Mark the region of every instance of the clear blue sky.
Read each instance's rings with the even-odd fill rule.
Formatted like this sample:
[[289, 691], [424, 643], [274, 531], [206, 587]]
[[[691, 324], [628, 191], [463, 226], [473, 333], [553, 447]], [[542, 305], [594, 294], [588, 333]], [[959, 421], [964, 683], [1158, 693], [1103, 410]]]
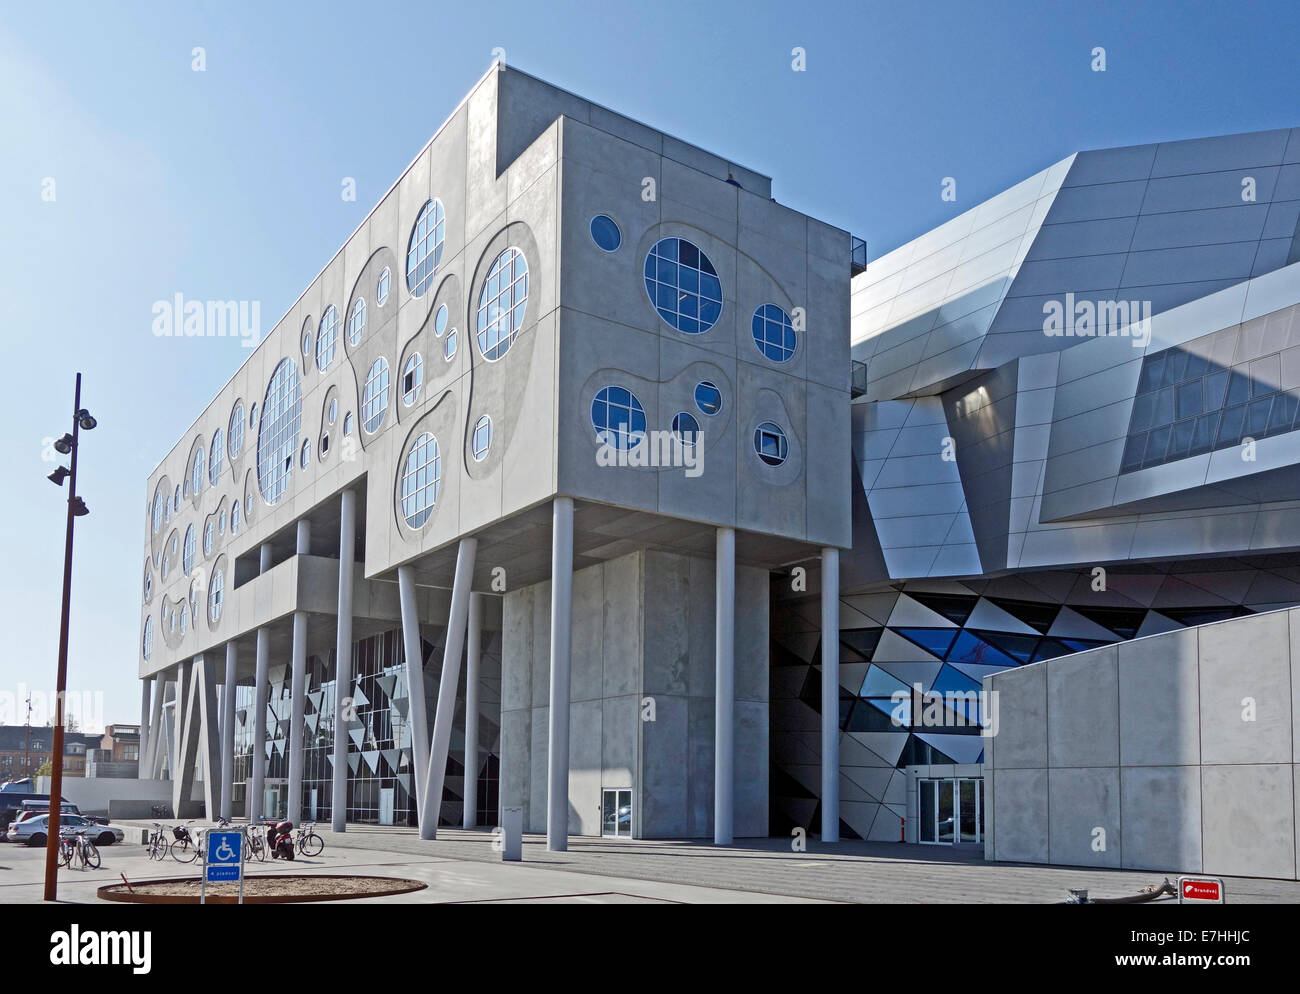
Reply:
[[[65, 504], [45, 478], [42, 441], [67, 429], [74, 371], [86, 374], [85, 401], [101, 422], [83, 445], [81, 489], [93, 513], [78, 526], [69, 688], [103, 692], [107, 722], [138, 720], [137, 661], [147, 475], [248, 353], [232, 340], [154, 338], [151, 305], [181, 292], [186, 298], [260, 300], [263, 330], [269, 330], [488, 66], [498, 45], [509, 63], [773, 177], [776, 199], [864, 236], [877, 256], [1078, 149], [1300, 125], [1294, 41], [1300, 36], [1300, 3], [1234, 2], [738, 2], [568, 3], [495, 0], [491, 3], [159, 3], [5, 4], [0, 11], [0, 265], [7, 384], [0, 394], [4, 485], [0, 490], [0, 694], [54, 684]], [[940, 180], [957, 179], [957, 203], [940, 201]], [[191, 71], [191, 49], [206, 49], [206, 72]], [[356, 178], [357, 202], [342, 201], [340, 183]], [[1107, 71], [1089, 68], [1095, 46], [1106, 49]], [[790, 69], [795, 46], [806, 49], [806, 72]], [[55, 179], [55, 201], [41, 199], [45, 177]]]

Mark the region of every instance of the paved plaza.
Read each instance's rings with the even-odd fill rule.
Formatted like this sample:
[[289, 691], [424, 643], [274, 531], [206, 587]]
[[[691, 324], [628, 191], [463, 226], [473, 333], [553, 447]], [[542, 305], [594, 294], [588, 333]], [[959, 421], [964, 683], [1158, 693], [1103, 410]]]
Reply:
[[[369, 900], [417, 903], [1060, 903], [1071, 889], [1086, 889], [1094, 898], [1130, 895], [1165, 878], [1161, 872], [1113, 871], [985, 862], [979, 849], [850, 842], [824, 847], [812, 840], [806, 852], [794, 852], [786, 839], [744, 840], [723, 849], [704, 842], [662, 842], [574, 837], [566, 854], [546, 851], [544, 836], [525, 836], [521, 863], [502, 863], [490, 832], [441, 829], [437, 841], [421, 841], [413, 828], [354, 826], [341, 835], [318, 826], [326, 847], [319, 857], [251, 864], [249, 873], [351, 873], [412, 878], [428, 884], [426, 890]], [[119, 822], [128, 835], [126, 843], [102, 849], [103, 865], [98, 871], [60, 870], [60, 899], [73, 903], [96, 902], [96, 888], [108, 883], [197, 875], [197, 864], [148, 861], [140, 841], [147, 828], [144, 823]], [[3, 843], [0, 847], [0, 903], [31, 903], [42, 899], [43, 851]], [[1227, 903], [1300, 903], [1300, 882], [1227, 877]], [[1173, 905], [1171, 898], [1153, 904]]]

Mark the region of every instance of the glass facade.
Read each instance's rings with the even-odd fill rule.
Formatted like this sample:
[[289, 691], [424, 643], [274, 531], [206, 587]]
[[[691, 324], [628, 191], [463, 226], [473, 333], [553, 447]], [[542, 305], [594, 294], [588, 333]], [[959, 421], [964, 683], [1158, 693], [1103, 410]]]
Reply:
[[[347, 821], [379, 825], [392, 800], [392, 824], [412, 826], [417, 825], [409, 702], [401, 630], [397, 629], [359, 641], [353, 647], [354, 684], [345, 714], [348, 725], [348, 776]], [[332, 816], [332, 775], [337, 686], [334, 652], [307, 658], [302, 812], [304, 820], [329, 820]], [[271, 801], [266, 813], [278, 813], [286, 792], [291, 707], [289, 666], [282, 664], [271, 669], [265, 724], [265, 782]], [[253, 686], [237, 687], [235, 741], [234, 801], [237, 813], [246, 813], [256, 718]], [[479, 744], [478, 823], [496, 824], [499, 792], [499, 764], [494, 745]], [[448, 781], [443, 794], [443, 821], [449, 822], [462, 800], [463, 752], [454, 747], [447, 766]], [[441, 649], [424, 642], [426, 688], [430, 690], [425, 705], [431, 730]], [[484, 676], [499, 675], [499, 666], [486, 650], [482, 666]], [[480, 725], [495, 743], [496, 723], [480, 720]], [[463, 686], [457, 720], [458, 731], [463, 730]]]
[[1216, 332], [1180, 346], [1147, 355], [1142, 364], [1120, 472], [1129, 472], [1241, 444], [1247, 438], [1258, 439], [1300, 429], [1300, 326], [1289, 330], [1256, 321]]

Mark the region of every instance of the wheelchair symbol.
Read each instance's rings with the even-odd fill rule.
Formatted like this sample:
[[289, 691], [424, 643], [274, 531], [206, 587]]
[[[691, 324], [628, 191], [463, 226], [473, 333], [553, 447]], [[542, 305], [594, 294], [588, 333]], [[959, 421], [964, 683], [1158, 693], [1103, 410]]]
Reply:
[[233, 862], [236, 858], [237, 854], [230, 846], [228, 840], [222, 838], [214, 854], [214, 860], [221, 862]]

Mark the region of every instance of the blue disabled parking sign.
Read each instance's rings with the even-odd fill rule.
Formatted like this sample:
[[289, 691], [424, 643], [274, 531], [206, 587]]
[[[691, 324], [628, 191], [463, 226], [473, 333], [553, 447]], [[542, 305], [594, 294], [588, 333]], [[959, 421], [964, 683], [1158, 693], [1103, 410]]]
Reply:
[[206, 835], [206, 858], [204, 862], [203, 891], [200, 902], [206, 903], [206, 883], [239, 882], [239, 903], [242, 903], [243, 889], [243, 833], [238, 831], [208, 831]]

